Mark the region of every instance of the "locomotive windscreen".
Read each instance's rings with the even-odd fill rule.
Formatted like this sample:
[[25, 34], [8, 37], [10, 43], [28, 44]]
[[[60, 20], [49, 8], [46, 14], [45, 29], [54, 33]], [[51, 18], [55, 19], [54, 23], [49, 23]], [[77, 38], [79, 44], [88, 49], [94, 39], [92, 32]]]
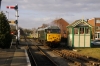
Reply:
[[49, 33], [60, 33], [60, 29], [46, 29], [46, 32]]

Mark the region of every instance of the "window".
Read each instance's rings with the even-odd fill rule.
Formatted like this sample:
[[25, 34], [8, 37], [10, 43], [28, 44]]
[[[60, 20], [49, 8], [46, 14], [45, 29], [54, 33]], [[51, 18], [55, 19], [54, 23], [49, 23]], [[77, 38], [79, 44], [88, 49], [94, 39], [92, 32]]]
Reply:
[[74, 28], [74, 34], [78, 34], [78, 28]]
[[50, 33], [60, 33], [60, 29], [49, 29], [45, 30], [45, 32]]
[[100, 26], [96, 26], [96, 30], [100, 30]]
[[80, 34], [84, 34], [84, 27], [81, 27], [80, 30]]
[[100, 20], [96, 20], [96, 23], [100, 23]]
[[95, 38], [100, 38], [100, 33], [95, 33]]
[[82, 27], [79, 29], [80, 33], [81, 34], [85, 34], [83, 33], [88, 34], [91, 33], [88, 31], [90, 31], [89, 27]]
[[95, 38], [97, 38], [97, 33], [95, 33]]
[[90, 29], [87, 27], [85, 29], [85, 33], [88, 34]]

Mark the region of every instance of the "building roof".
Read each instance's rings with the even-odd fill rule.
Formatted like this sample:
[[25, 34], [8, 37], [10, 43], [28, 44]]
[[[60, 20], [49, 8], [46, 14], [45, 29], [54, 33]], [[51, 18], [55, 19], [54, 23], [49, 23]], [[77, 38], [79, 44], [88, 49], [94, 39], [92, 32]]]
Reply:
[[96, 19], [100, 19], [100, 17], [96, 17], [88, 19], [89, 20]]
[[77, 20], [71, 24], [66, 27], [78, 27], [81, 26], [79, 27], [83, 26], [87, 26], [92, 27], [92, 25], [90, 25], [87, 21], [80, 19], [81, 20]]

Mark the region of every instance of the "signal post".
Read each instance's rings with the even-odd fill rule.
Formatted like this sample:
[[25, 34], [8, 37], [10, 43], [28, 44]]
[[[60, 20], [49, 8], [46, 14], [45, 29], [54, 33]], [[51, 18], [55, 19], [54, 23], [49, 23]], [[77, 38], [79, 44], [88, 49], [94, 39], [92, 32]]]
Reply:
[[14, 9], [16, 12], [16, 16], [15, 14], [16, 20], [15, 21], [17, 33], [16, 38], [16, 48], [20, 48], [18, 47], [19, 41], [19, 37], [18, 36], [19, 32], [18, 25], [18, 16], [19, 18], [18, 13], [18, 4], [14, 5], [16, 6], [7, 6], [8, 9]]
[[17, 4], [15, 9], [16, 13], [15, 18], [16, 16], [16, 28], [17, 32], [16, 41], [17, 39], [16, 44], [17, 49], [18, 48], [19, 40], [18, 33], [19, 35], [18, 23], [18, 16], [19, 18], [18, 13], [18, 4]]

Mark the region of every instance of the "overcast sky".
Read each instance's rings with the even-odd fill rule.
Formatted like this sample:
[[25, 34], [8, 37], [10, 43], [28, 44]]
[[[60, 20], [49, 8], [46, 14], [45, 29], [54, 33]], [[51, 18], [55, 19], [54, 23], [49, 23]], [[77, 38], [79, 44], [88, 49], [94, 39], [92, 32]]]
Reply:
[[86, 19], [90, 19], [96, 17], [100, 17], [100, 0], [2, 0], [1, 6], [1, 10], [5, 13], [6, 13], [6, 14], [8, 18], [8, 13], [5, 12], [8, 11], [9, 13], [9, 20], [14, 20], [16, 19], [15, 14], [15, 10], [11, 9], [7, 9], [6, 6], [13, 6], [17, 4], [18, 4], [18, 12], [19, 16], [18, 21], [19, 23], [18, 24], [20, 27], [30, 29], [35, 27], [35, 28], [39, 27], [44, 23], [49, 24], [54, 20], [60, 18], [62, 18], [68, 22], [71, 23], [76, 20], [78, 19], [82, 19], [82, 18]]

